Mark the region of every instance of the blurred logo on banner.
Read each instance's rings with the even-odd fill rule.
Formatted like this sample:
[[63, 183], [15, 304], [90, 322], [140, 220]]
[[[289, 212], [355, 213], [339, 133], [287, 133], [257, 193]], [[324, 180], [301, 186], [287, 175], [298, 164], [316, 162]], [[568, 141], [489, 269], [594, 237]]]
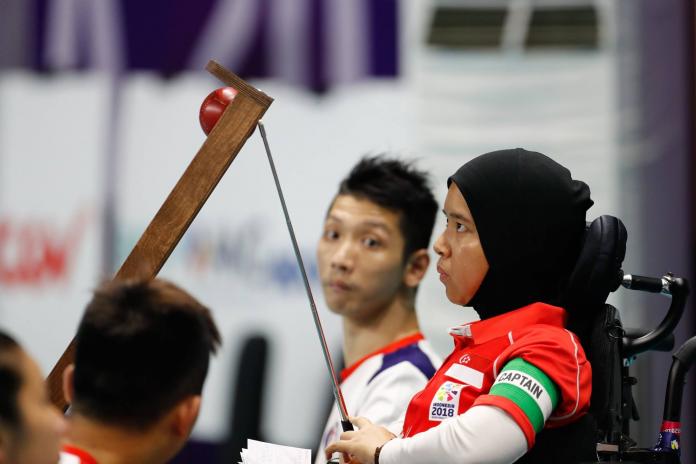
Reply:
[[20, 218], [12, 216], [0, 217], [0, 286], [11, 287], [40, 286], [58, 282], [65, 282], [69, 280], [71, 270], [81, 246], [91, 215], [84, 211], [80, 211], [73, 214], [66, 225], [58, 225], [47, 218]]
[[[262, 229], [259, 221], [252, 219], [231, 225], [220, 226], [194, 223], [182, 238], [179, 244], [166, 263], [165, 268], [169, 273], [184, 274], [197, 280], [214, 279], [233, 279], [238, 285], [249, 286], [258, 286], [266, 291], [274, 289], [284, 291], [305, 291], [294, 254], [289, 246], [271, 246], [269, 234]], [[144, 227], [129, 227], [118, 235], [118, 249], [119, 263], [125, 259]], [[314, 249], [305, 248], [301, 251], [308, 275], [313, 287], [318, 285], [318, 271], [314, 256]]]

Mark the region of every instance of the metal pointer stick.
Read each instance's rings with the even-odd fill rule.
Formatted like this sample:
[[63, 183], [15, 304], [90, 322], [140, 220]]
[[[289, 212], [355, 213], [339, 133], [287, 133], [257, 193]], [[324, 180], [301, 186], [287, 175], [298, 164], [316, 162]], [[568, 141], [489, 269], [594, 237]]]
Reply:
[[340, 414], [342, 427], [344, 431], [349, 431], [354, 430], [349, 420], [344, 400], [335, 372], [318, 312], [315, 303], [294, 231], [286, 205], [268, 142], [264, 125], [262, 121], [258, 121], [258, 125], [277, 190], [296, 258], [300, 270], [310, 306], [316, 329], [319, 337], [324, 358], [331, 377], [333, 392]]

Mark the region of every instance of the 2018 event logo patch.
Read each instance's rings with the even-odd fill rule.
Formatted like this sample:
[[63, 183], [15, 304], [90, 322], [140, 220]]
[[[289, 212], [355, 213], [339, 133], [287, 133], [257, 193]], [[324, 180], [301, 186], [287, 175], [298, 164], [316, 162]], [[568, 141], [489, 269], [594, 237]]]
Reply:
[[459, 400], [461, 391], [464, 385], [448, 381], [442, 384], [435, 394], [431, 403], [429, 413], [429, 420], [434, 421], [441, 421], [448, 418], [455, 417], [458, 413]]

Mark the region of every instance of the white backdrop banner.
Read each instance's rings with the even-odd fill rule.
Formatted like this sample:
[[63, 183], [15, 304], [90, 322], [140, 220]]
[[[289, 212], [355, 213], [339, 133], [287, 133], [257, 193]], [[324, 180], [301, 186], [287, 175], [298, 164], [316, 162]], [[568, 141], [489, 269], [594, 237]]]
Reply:
[[102, 78], [94, 76], [66, 76], [59, 78], [41, 78], [18, 73], [0, 75], [0, 214], [0, 325], [18, 338], [39, 361], [44, 372], [48, 372], [72, 338], [89, 293], [100, 278], [102, 157], [105, 129], [104, 122], [107, 106]]

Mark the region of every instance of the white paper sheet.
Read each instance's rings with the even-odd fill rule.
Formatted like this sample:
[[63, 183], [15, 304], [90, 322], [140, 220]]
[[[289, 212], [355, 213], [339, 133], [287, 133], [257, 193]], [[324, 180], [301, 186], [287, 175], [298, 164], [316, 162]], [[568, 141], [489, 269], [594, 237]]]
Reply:
[[311, 450], [268, 443], [249, 439], [247, 442], [247, 448], [241, 451], [242, 464], [311, 464]]

